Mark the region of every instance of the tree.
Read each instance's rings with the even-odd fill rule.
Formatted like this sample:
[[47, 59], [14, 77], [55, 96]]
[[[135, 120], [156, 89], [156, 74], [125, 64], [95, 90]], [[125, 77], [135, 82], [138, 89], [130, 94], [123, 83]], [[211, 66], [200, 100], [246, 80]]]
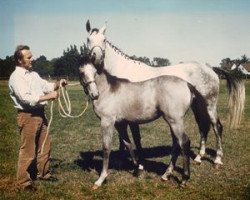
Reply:
[[41, 56], [34, 61], [32, 65], [33, 65], [33, 70], [37, 72], [42, 76], [48, 76], [52, 75], [53, 71], [53, 67], [49, 61], [48, 61], [46, 57], [42, 55], [43, 56]]
[[233, 64], [234, 64], [233, 60], [232, 60], [229, 58], [225, 58], [224, 60], [223, 58], [220, 64], [223, 69], [230, 70]]
[[148, 65], [151, 65], [150, 59], [144, 56], [145, 57], [137, 57], [134, 55], [130, 57], [133, 61], [134, 60], [142, 62]]
[[166, 58], [154, 57], [153, 59], [152, 66], [157, 67], [162, 66], [166, 66], [171, 65], [170, 61]]
[[54, 62], [54, 76], [66, 76], [72, 78], [78, 77], [78, 72], [79, 64], [80, 54], [76, 46], [77, 45], [70, 45], [70, 48], [67, 48], [66, 52], [65, 49], [63, 55], [64, 56], [62, 56]]
[[234, 65], [236, 65], [236, 67], [240, 66], [242, 64], [249, 62], [249, 59], [245, 54], [240, 57], [242, 58], [239, 58], [232, 60], [229, 58], [222, 59], [221, 63], [220, 64], [222, 68], [227, 70], [231, 70], [231, 67]]
[[7, 78], [7, 80], [13, 71], [14, 71], [15, 67], [14, 57], [12, 56], [6, 56], [5, 60], [0, 59], [0, 74], [1, 78]]
[[234, 62], [235, 63], [237, 67], [242, 64], [249, 62], [249, 58], [244, 54], [245, 55], [242, 55], [240, 59], [235, 59]]

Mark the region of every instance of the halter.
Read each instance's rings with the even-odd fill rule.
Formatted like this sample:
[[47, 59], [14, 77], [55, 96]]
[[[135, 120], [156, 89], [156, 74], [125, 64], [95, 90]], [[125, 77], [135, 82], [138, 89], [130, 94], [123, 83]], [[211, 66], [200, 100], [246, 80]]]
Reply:
[[103, 58], [105, 58], [105, 49], [102, 49], [102, 47], [98, 45], [94, 46], [89, 50], [88, 55], [90, 59], [91, 57], [91, 53], [93, 52], [94, 48], [100, 48], [101, 51], [103, 55]]

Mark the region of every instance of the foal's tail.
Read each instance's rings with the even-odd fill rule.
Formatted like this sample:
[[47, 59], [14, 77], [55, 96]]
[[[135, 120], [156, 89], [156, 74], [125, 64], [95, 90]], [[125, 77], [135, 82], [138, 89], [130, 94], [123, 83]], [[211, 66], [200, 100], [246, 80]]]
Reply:
[[229, 115], [230, 128], [236, 128], [238, 127], [240, 123], [244, 113], [245, 97], [245, 81], [238, 75], [233, 74], [227, 71], [220, 68], [214, 67], [213, 68], [213, 69], [216, 73], [220, 75], [224, 75], [227, 81], [227, 86], [229, 93], [228, 103], [229, 109], [230, 114]]

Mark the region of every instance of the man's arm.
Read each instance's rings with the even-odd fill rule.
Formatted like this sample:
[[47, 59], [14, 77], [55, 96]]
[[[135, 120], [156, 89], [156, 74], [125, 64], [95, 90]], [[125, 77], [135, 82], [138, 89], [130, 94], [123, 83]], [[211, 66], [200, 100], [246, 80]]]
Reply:
[[59, 93], [56, 91], [52, 91], [54, 92], [51, 92], [43, 96], [39, 96], [41, 97], [39, 98], [38, 103], [45, 101], [57, 99], [59, 97]]

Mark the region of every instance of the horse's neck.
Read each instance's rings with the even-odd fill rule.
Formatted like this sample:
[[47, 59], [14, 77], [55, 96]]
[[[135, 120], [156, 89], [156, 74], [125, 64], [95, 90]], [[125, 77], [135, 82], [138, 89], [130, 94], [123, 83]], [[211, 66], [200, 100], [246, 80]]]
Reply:
[[185, 69], [188, 64], [184, 66], [184, 64], [182, 64], [171, 66], [156, 67], [152, 67], [141, 62], [132, 60], [125, 55], [119, 50], [112, 46], [107, 42], [106, 48], [106, 52], [104, 62], [104, 67], [110, 74], [120, 78], [123, 78], [128, 80], [132, 82], [139, 82], [154, 78], [159, 76], [166, 75], [172, 75], [176, 76], [185, 80], [187, 80], [187, 74], [185, 71], [189, 69]]
[[[158, 70], [155, 70], [155, 72], [152, 72], [152, 67], [149, 66], [141, 62], [132, 60], [125, 55], [119, 50], [117, 50], [108, 43], [107, 42], [106, 49], [104, 62], [104, 66], [107, 71], [112, 75], [121, 78], [127, 79], [133, 82], [143, 81], [152, 78], [152, 74], [156, 72]], [[156, 76], [154, 75], [153, 75], [154, 78]]]
[[[184, 80], [192, 84], [195, 84], [194, 81], [202, 75], [196, 71], [202, 72], [206, 72], [212, 76], [213, 71], [208, 67], [204, 67], [206, 65], [195, 62], [183, 63], [175, 65], [158, 67], [152, 67], [145, 64], [141, 62], [132, 60], [126, 56], [124, 56], [120, 50], [116, 50], [114, 46], [113, 48], [107, 41], [106, 49], [106, 53], [104, 61], [104, 67], [110, 74], [120, 78], [126, 79], [132, 82], [139, 82], [154, 78], [160, 76], [166, 75], [170, 75], [175, 76]], [[198, 74], [196, 78], [194, 74]]]

